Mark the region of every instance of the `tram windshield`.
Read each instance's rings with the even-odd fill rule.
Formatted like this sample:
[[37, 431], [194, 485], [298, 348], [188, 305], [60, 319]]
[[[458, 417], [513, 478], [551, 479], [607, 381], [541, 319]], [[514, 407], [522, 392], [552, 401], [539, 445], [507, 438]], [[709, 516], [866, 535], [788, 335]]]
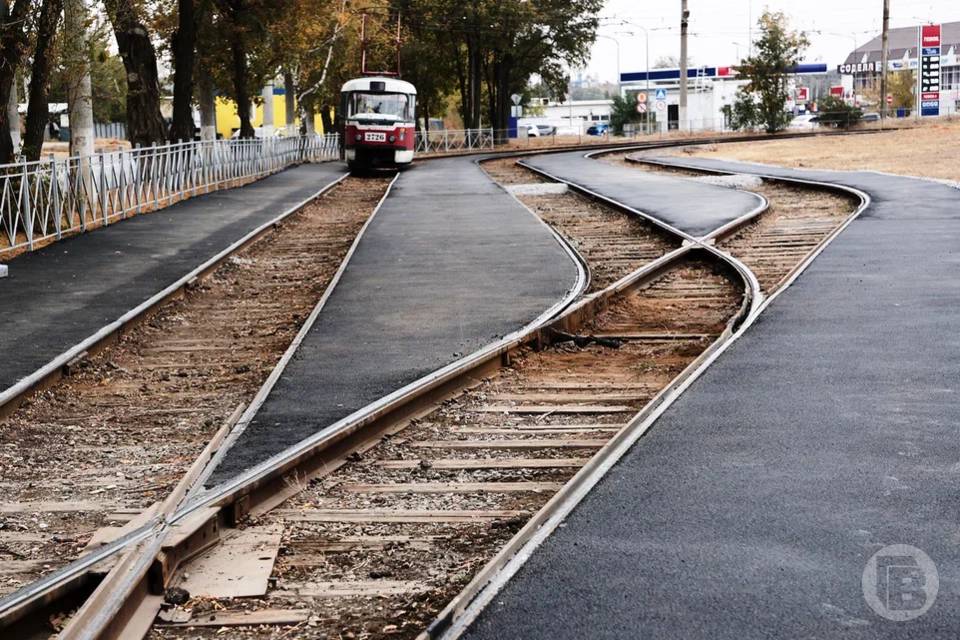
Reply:
[[348, 117], [363, 117], [373, 119], [409, 121], [413, 119], [415, 96], [399, 93], [352, 92], [348, 99]]

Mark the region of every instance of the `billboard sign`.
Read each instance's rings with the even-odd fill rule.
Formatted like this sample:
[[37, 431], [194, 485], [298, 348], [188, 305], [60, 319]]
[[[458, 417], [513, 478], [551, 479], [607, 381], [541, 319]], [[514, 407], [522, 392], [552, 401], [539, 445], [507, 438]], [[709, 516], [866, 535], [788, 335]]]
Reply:
[[921, 116], [939, 116], [940, 112], [939, 104], [940, 100], [941, 25], [922, 25], [919, 29], [918, 47], [920, 54], [918, 80], [918, 92]]

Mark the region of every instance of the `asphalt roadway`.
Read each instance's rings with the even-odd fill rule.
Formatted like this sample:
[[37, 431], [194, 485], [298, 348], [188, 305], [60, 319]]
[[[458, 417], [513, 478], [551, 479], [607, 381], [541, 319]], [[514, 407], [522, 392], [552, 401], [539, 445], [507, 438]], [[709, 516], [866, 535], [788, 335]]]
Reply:
[[171, 285], [251, 231], [313, 195], [345, 173], [344, 165], [334, 162], [297, 166], [243, 187], [195, 197], [156, 212], [133, 217], [17, 257], [9, 262], [9, 277], [0, 280], [0, 354], [0, 391], [5, 390], [92, 334]]
[[590, 158], [582, 151], [542, 155], [525, 158], [521, 163], [564, 181], [574, 183], [600, 195], [644, 213], [694, 237], [702, 237], [728, 223], [753, 211], [763, 203], [757, 194], [699, 182], [683, 177], [647, 172]]
[[[716, 161], [672, 158], [677, 164], [843, 183], [871, 194], [873, 202], [657, 422], [542, 545], [468, 630], [467, 638], [649, 638], [653, 639], [852, 638], [956, 638], [960, 630], [960, 524], [958, 518], [960, 343], [960, 191], [941, 184], [880, 174], [789, 170]], [[879, 615], [866, 603], [862, 579], [869, 557], [891, 543], [913, 545], [929, 555], [939, 571], [939, 592], [934, 598], [932, 573], [915, 574], [910, 556], [894, 561], [907, 570], [876, 582], [888, 596], [886, 614], [932, 603], [927, 613], [900, 623]]]
[[260, 410], [227, 454], [207, 484], [215, 484], [245, 470], [390, 393], [526, 325], [564, 298], [577, 285], [577, 265], [546, 226], [485, 174], [470, 157], [423, 162], [402, 173], [361, 240], [342, 277], [316, 321]]

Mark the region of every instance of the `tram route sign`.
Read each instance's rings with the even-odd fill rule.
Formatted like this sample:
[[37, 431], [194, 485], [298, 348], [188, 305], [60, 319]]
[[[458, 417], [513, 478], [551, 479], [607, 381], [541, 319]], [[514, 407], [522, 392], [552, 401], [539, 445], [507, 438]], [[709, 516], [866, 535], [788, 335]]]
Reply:
[[918, 93], [921, 116], [939, 116], [940, 112], [941, 36], [941, 25], [920, 25], [918, 32], [918, 47], [920, 54], [918, 80]]

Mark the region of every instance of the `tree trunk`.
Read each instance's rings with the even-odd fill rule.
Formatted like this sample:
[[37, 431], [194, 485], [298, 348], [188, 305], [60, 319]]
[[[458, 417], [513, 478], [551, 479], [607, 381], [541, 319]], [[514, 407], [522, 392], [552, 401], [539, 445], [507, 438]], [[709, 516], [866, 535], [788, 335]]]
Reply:
[[[231, 44], [232, 54], [232, 68], [234, 87], [234, 98], [236, 102], [238, 115], [240, 120], [240, 138], [255, 138], [255, 132], [251, 123], [250, 96], [248, 86], [248, 72], [245, 47], [239, 28], [235, 22], [233, 36]], [[236, 21], [236, 15], [233, 20]]]
[[128, 88], [126, 106], [128, 137], [132, 143], [145, 146], [166, 141], [166, 125], [160, 112], [160, 91], [155, 51], [147, 29], [136, 14], [131, 0], [107, 0], [106, 5], [114, 30], [119, 52], [123, 60], [127, 76]]
[[64, 59], [68, 81], [68, 99], [71, 155], [92, 155], [94, 151], [94, 133], [89, 52], [86, 28], [88, 16], [83, 0], [64, 0]]
[[198, 94], [201, 119], [201, 141], [216, 140], [216, 116], [215, 91], [211, 75], [207, 73], [201, 76], [198, 88]]
[[321, 118], [321, 124], [323, 129], [323, 133], [326, 134], [334, 133], [337, 129], [337, 125], [334, 121], [334, 119], [331, 115], [332, 109], [330, 105], [322, 105], [320, 112]]
[[492, 116], [491, 126], [495, 129], [495, 136], [497, 144], [506, 144], [508, 140], [508, 131], [511, 102], [509, 97], [511, 93], [510, 88], [511, 69], [514, 63], [514, 57], [509, 53], [505, 53], [498, 61], [495, 71], [496, 97], [494, 112]]
[[464, 127], [467, 129], [475, 129], [479, 127], [479, 118], [481, 107], [481, 77], [482, 73], [481, 64], [481, 54], [477, 47], [471, 46], [468, 49], [468, 111], [465, 117]]
[[11, 140], [11, 146], [13, 150], [13, 154], [16, 155], [20, 147], [22, 141], [19, 112], [19, 92], [15, 75], [14, 83], [12, 83], [7, 106], [7, 111], [8, 127]]
[[[25, 28], [27, 14], [31, 4], [30, 0], [16, 0], [11, 9], [7, 1], [0, 3], [0, 104], [5, 105], [9, 103], [15, 80], [16, 70], [22, 59], [30, 33]], [[10, 132], [11, 119], [7, 109], [0, 110], [0, 163], [9, 163], [14, 161], [14, 147]]]
[[284, 93], [285, 115], [285, 135], [291, 137], [295, 136], [297, 132], [295, 120], [296, 120], [296, 100], [294, 74], [285, 69], [284, 74]]
[[63, 0], [43, 0], [36, 26], [37, 32], [29, 87], [28, 106], [24, 136], [23, 153], [27, 160], [34, 161], [40, 159], [44, 137], [49, 120], [48, 100], [49, 84], [53, 60], [52, 55], [60, 14], [63, 8]]
[[[303, 126], [300, 128], [305, 135], [312, 135], [316, 133], [315, 118], [315, 113], [312, 103], [304, 106], [301, 113], [303, 120]], [[321, 124], [325, 127], [323, 117], [321, 114]], [[323, 133], [328, 133], [325, 129]]]
[[264, 137], [272, 137], [275, 131], [274, 102], [274, 83], [271, 81], [264, 85], [261, 92], [261, 97], [263, 102], [262, 109], [263, 116], [261, 122], [262, 133]]
[[195, 51], [198, 25], [195, 11], [194, 0], [178, 0], [178, 26], [173, 35], [171, 44], [175, 74], [174, 81], [173, 114], [169, 137], [172, 143], [181, 140], [194, 140], [195, 128], [192, 110]]

